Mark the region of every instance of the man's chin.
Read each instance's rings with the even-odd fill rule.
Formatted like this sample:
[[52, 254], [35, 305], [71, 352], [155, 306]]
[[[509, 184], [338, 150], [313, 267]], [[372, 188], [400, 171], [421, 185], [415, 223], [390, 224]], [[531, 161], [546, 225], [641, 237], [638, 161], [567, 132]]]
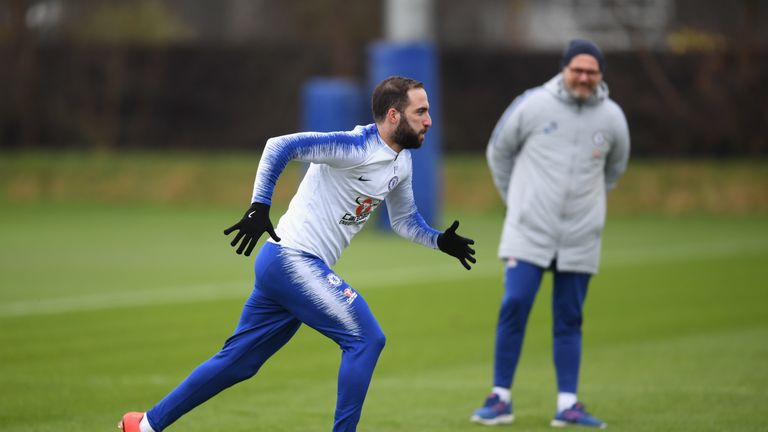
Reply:
[[584, 89], [586, 90], [576, 91], [571, 91], [570, 93], [572, 97], [576, 99], [581, 101], [585, 101], [590, 98], [593, 94], [595, 92], [588, 90]]
[[421, 140], [417, 140], [409, 141], [405, 143], [401, 144], [402, 148], [409, 149], [417, 149], [421, 147], [423, 143], [423, 139], [419, 139]]

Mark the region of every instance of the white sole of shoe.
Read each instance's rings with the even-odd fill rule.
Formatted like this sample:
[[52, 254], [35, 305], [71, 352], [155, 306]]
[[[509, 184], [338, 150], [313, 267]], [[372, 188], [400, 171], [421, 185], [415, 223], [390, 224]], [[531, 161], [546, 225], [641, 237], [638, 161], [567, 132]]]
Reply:
[[571, 423], [555, 419], [553, 419], [550, 424], [551, 427], [564, 428], [562, 427], [572, 426], [576, 426], [590, 428], [600, 429], [604, 429], [608, 426], [604, 423], [599, 426], [589, 426]]
[[511, 424], [514, 420], [514, 414], [506, 415], [498, 416], [493, 419], [484, 419], [478, 416], [474, 415], [470, 418], [470, 421], [476, 423], [488, 426], [493, 426], [503, 424]]

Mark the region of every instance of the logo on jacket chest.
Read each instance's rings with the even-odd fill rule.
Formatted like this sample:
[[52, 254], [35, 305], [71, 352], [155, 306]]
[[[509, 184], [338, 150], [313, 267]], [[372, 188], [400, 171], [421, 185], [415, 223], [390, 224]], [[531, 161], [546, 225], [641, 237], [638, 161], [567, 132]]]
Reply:
[[593, 143], [592, 156], [593, 158], [598, 159], [603, 157], [607, 151], [609, 147], [605, 132], [601, 130], [597, 130], [592, 136], [592, 145]]
[[547, 135], [554, 133], [558, 128], [558, 124], [557, 122], [553, 120], [544, 125], [542, 132], [546, 135]]
[[380, 204], [381, 200], [366, 196], [358, 196], [355, 200], [356, 207], [353, 213], [347, 212], [341, 219], [339, 223], [343, 225], [358, 225], [366, 222], [376, 207]]

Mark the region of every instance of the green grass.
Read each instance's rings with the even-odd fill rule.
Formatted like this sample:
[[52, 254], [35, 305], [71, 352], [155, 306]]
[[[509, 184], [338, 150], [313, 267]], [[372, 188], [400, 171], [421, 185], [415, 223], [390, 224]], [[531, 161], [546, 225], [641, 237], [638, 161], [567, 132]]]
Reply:
[[[202, 361], [216, 352], [234, 327], [252, 282], [252, 258], [235, 256], [220, 231], [239, 217], [240, 209], [138, 205], [35, 204], [2, 203], [0, 209], [0, 431], [51, 432], [111, 430], [124, 411], [149, 409]], [[609, 422], [611, 429], [626, 431], [765, 431], [763, 413], [768, 402], [768, 220], [764, 218], [619, 218], [609, 219], [600, 274], [593, 281], [586, 308], [585, 344], [580, 395], [595, 414]], [[492, 214], [462, 214], [460, 230], [477, 239], [478, 265], [468, 273], [452, 258], [367, 228], [345, 253], [336, 269], [368, 300], [388, 338], [368, 395], [359, 431], [479, 431], [466, 420], [489, 391], [494, 328], [501, 291], [502, 266], [494, 256], [502, 217]], [[332, 423], [339, 350], [332, 342], [304, 327], [255, 377], [232, 388], [190, 413], [169, 429], [183, 431], [328, 431]], [[505, 431], [546, 431], [554, 409], [555, 387], [551, 355], [549, 289], [542, 289], [535, 306], [513, 392], [517, 421]]]

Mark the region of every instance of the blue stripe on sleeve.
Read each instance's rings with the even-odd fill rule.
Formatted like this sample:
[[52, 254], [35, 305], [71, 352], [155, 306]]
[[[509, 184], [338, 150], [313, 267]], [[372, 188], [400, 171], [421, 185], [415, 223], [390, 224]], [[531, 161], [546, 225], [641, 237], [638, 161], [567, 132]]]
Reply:
[[364, 154], [367, 148], [374, 140], [367, 139], [377, 132], [374, 124], [363, 127], [358, 127], [351, 131], [345, 132], [332, 132], [328, 133], [310, 132], [300, 133], [271, 138], [267, 142], [258, 168], [251, 202], [259, 202], [271, 205], [271, 197], [278, 179], [290, 160], [296, 160], [317, 163], [338, 164], [342, 165], [346, 162], [353, 161]]
[[411, 240], [417, 243], [433, 249], [437, 249], [437, 238], [440, 232], [430, 227], [418, 212], [414, 212], [392, 224], [393, 230], [403, 237]]

